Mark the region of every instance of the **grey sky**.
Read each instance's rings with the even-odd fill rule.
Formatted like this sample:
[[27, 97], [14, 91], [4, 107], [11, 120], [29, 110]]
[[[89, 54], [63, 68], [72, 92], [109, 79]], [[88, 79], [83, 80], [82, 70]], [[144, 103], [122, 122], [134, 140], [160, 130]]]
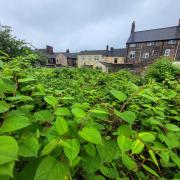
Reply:
[[136, 20], [136, 30], [142, 30], [146, 29], [164, 27], [177, 25], [180, 14], [180, 0], [102, 0], [0, 0], [0, 24], [12, 26], [14, 35], [31, 43], [38, 48], [43, 48], [47, 44], [52, 45], [56, 51], [63, 51], [68, 48], [72, 51], [76, 51], [88, 49], [104, 49], [107, 44], [116, 48], [124, 47], [127, 39], [129, 35], [132, 21]]

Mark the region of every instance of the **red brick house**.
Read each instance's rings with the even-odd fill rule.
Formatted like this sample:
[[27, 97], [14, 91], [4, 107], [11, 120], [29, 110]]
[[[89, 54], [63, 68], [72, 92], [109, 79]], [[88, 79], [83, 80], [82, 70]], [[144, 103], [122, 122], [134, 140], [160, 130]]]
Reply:
[[155, 59], [161, 56], [164, 56], [172, 58], [174, 60], [179, 61], [180, 59], [180, 18], [177, 26], [156, 29], [141, 31], [135, 31], [135, 22], [132, 23], [131, 31], [130, 36], [126, 44], [127, 51], [126, 54], [126, 58], [125, 62], [128, 64], [144, 63], [147, 64], [151, 62]]

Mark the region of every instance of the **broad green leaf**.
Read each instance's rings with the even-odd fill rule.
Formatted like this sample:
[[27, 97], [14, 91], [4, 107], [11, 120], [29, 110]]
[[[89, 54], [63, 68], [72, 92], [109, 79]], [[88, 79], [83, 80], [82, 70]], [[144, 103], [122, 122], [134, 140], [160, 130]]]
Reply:
[[37, 139], [33, 137], [28, 137], [30, 138], [24, 139], [21, 143], [20, 145], [19, 143], [19, 155], [25, 157], [37, 157], [38, 152], [39, 148], [39, 143]]
[[0, 68], [3, 68], [4, 63], [2, 63], [4, 62], [0, 60]]
[[102, 144], [102, 140], [101, 135], [97, 129], [93, 127], [84, 127], [79, 133], [80, 136], [84, 139], [92, 143], [97, 144]]
[[134, 141], [132, 145], [132, 154], [138, 154], [142, 152], [144, 148], [144, 144], [138, 139]]
[[18, 95], [11, 97], [7, 97], [6, 100], [14, 102], [15, 101], [19, 102], [23, 102], [32, 101], [32, 98], [28, 96], [22, 95]]
[[160, 154], [160, 156], [163, 162], [163, 164], [168, 164], [170, 159], [170, 153], [167, 151], [161, 151]]
[[52, 115], [51, 111], [47, 110], [42, 110], [34, 113], [34, 118], [35, 116], [36, 121], [47, 122], [52, 121], [54, 118], [53, 113]]
[[121, 136], [118, 136], [117, 141], [117, 143], [122, 153], [123, 152], [130, 150], [132, 145], [132, 140], [127, 137], [123, 135], [119, 135]]
[[108, 178], [115, 179], [119, 177], [119, 176], [118, 172], [116, 168], [113, 168], [107, 167], [103, 165], [101, 165], [100, 168], [101, 173], [106, 177]]
[[173, 131], [180, 131], [180, 128], [177, 126], [173, 124], [166, 124], [165, 126], [168, 130]]
[[70, 110], [68, 108], [62, 107], [61, 108], [57, 108], [54, 113], [56, 115], [66, 116], [70, 116], [71, 114]]
[[170, 151], [170, 156], [172, 160], [178, 167], [180, 170], [180, 160], [179, 156], [172, 151]]
[[159, 176], [154, 170], [149, 167], [145, 165], [143, 165], [143, 168], [151, 174], [155, 176], [159, 177]]
[[150, 155], [152, 160], [156, 165], [156, 166], [160, 166], [158, 164], [158, 162], [154, 153], [152, 150], [150, 150], [148, 151]]
[[48, 143], [43, 149], [41, 152], [41, 156], [48, 155], [57, 147], [58, 143], [58, 139], [54, 139]]
[[115, 90], [111, 90], [111, 92], [110, 90], [111, 94], [121, 102], [122, 102], [127, 99], [127, 97], [123, 92]]
[[136, 171], [137, 167], [137, 165], [135, 161], [134, 160], [124, 153], [122, 153], [122, 162], [125, 167], [129, 170]]
[[44, 98], [44, 99], [46, 102], [54, 107], [58, 104], [58, 101], [56, 97], [52, 96], [47, 96], [45, 97]]
[[68, 124], [66, 120], [62, 117], [57, 117], [55, 123], [55, 127], [58, 134], [61, 135], [66, 134], [68, 131]]
[[121, 113], [120, 112], [119, 117], [130, 124], [130, 125], [134, 123], [132, 122], [134, 122], [136, 118], [136, 114], [134, 112], [130, 111], [125, 111]]
[[94, 144], [90, 143], [89, 143], [85, 145], [84, 146], [84, 147], [88, 155], [93, 156], [95, 156], [96, 152], [96, 149]]
[[94, 117], [98, 119], [105, 120], [108, 118], [108, 112], [104, 111], [106, 110], [100, 109], [94, 109], [92, 110], [91, 111], [91, 117]]
[[0, 165], [6, 164], [7, 163], [12, 162], [18, 159], [18, 145], [15, 139], [9, 136], [0, 136]]
[[80, 144], [78, 140], [76, 139], [68, 139], [67, 141], [66, 139], [66, 144], [67, 142], [70, 146], [70, 148], [68, 147], [63, 147], [65, 155], [67, 156], [70, 161], [72, 161], [78, 156], [80, 149]]
[[7, 116], [4, 120], [2, 125], [0, 129], [0, 132], [11, 132], [21, 129], [30, 125], [31, 123], [28, 117], [27, 117], [23, 114], [18, 111], [12, 111], [10, 112], [9, 112]]
[[0, 113], [3, 113], [9, 110], [9, 105], [4, 101], [0, 101]]
[[153, 142], [155, 139], [155, 135], [149, 132], [142, 132], [138, 134], [139, 138], [144, 141], [147, 142]]
[[86, 113], [83, 109], [79, 108], [72, 108], [72, 112], [75, 117], [80, 118], [84, 118], [86, 115]]
[[14, 161], [1, 165], [0, 166], [0, 176], [5, 175], [7, 175], [13, 178], [13, 170], [15, 163], [15, 161]]
[[117, 153], [118, 149], [116, 142], [112, 140], [107, 140], [109, 141], [103, 141], [103, 144], [101, 145], [96, 145], [97, 149], [97, 151], [103, 162], [111, 162], [115, 157]]
[[132, 134], [133, 136], [133, 131], [130, 125], [120, 125], [118, 129], [117, 130], [117, 134], [119, 135], [123, 135], [127, 137], [131, 136]]
[[37, 169], [34, 180], [67, 180], [69, 176], [69, 171], [65, 164], [63, 162], [59, 161], [58, 161], [53, 157], [49, 156], [47, 157], [46, 157], [42, 160]]
[[25, 77], [27, 78], [22, 78], [18, 80], [19, 83], [23, 83], [35, 81], [36, 80], [32, 77]]

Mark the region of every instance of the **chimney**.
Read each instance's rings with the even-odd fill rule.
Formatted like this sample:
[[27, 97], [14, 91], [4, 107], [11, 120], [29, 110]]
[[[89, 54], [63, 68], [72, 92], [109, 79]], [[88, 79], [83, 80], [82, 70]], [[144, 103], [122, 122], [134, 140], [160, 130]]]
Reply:
[[109, 49], [112, 51], [115, 49], [112, 47]]
[[180, 20], [179, 18], [178, 26], [180, 27]]
[[66, 49], [66, 53], [70, 53], [70, 50], [68, 49]]
[[109, 51], [109, 45], [106, 46], [106, 51]]
[[49, 54], [53, 54], [53, 47], [48, 45], [47, 44], [46, 49], [47, 53]]
[[133, 21], [132, 24], [131, 29], [131, 33], [134, 33], [135, 31], [135, 21]]

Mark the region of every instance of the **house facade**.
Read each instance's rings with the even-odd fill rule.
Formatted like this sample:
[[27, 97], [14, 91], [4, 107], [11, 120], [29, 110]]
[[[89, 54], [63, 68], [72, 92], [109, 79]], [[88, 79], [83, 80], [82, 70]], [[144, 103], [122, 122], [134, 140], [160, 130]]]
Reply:
[[127, 48], [125, 63], [129, 64], [140, 63], [150, 63], [155, 59], [161, 56], [169, 57], [170, 58], [177, 61], [180, 60], [180, 19], [177, 26], [150, 30], [142, 31], [135, 31], [135, 22], [132, 23], [131, 32], [130, 36], [126, 44], [126, 50]]
[[61, 66], [65, 66], [65, 67], [69, 66], [72, 67], [77, 66], [77, 53], [70, 53], [69, 49], [67, 49], [66, 52], [62, 52], [57, 55], [56, 58], [56, 65]]

